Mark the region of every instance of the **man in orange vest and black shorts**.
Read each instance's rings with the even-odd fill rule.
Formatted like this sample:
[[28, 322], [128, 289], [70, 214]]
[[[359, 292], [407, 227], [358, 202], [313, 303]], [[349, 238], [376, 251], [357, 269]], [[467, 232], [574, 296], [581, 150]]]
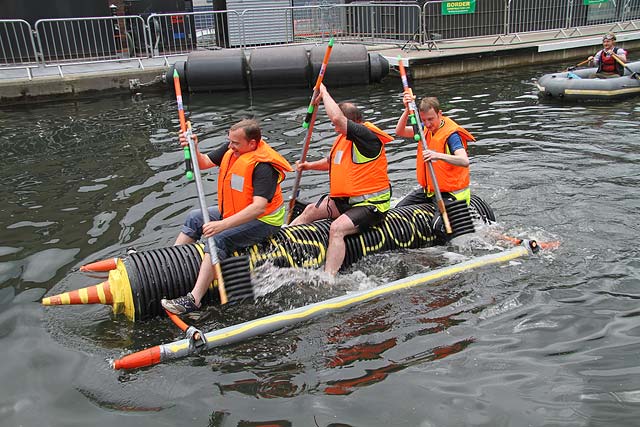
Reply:
[[291, 225], [303, 224], [326, 218], [334, 219], [330, 227], [329, 241], [324, 272], [334, 276], [341, 267], [345, 257], [345, 237], [378, 224], [383, 221], [390, 207], [391, 189], [387, 172], [387, 160], [384, 145], [394, 138], [368, 122], [364, 122], [360, 110], [352, 103], [337, 104], [329, 94], [325, 86], [321, 85], [316, 102], [323, 101], [328, 116], [339, 135], [334, 142], [329, 156], [318, 161], [296, 163], [296, 167], [302, 170], [318, 170], [329, 171], [330, 188], [329, 197], [324, 196], [315, 204], [308, 205], [300, 216], [293, 221]]
[[[218, 206], [208, 208], [210, 222], [203, 224], [202, 214], [199, 209], [191, 212], [175, 244], [193, 243], [202, 236], [213, 237], [220, 261], [226, 258], [236, 250], [256, 244], [279, 231], [285, 220], [285, 208], [280, 184], [284, 178], [285, 173], [292, 170], [291, 165], [262, 139], [260, 127], [256, 121], [245, 119], [231, 126], [228, 135], [229, 141], [208, 155], [198, 152], [196, 157], [201, 170], [218, 165], [220, 169], [218, 179]], [[183, 314], [199, 310], [202, 300], [214, 278], [214, 271], [209, 253], [205, 253], [195, 285], [192, 291], [186, 295], [172, 300], [161, 299], [162, 307], [175, 314]]]
[[[464, 200], [469, 205], [471, 195], [469, 187], [470, 178], [469, 169], [469, 161], [467, 153], [467, 142], [476, 140], [469, 132], [447, 117], [442, 114], [438, 99], [434, 97], [426, 97], [420, 102], [419, 112], [421, 120], [425, 127], [425, 136], [428, 148], [425, 152], [419, 140], [418, 144], [416, 168], [418, 181], [422, 187], [407, 195], [398, 203], [397, 207], [415, 204], [428, 203], [434, 203], [434, 191], [427, 168], [426, 162], [430, 160], [433, 166], [437, 181], [443, 200], [447, 201]], [[414, 138], [414, 128], [406, 125], [409, 113], [408, 104], [412, 99], [410, 94], [405, 93], [403, 99], [405, 109], [397, 124], [395, 132], [398, 137]]]

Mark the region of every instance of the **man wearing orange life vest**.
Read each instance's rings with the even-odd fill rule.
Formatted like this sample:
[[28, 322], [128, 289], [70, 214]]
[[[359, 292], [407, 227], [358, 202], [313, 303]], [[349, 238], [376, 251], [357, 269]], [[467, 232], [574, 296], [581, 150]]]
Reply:
[[[233, 251], [255, 244], [278, 232], [285, 220], [285, 208], [280, 183], [284, 178], [285, 173], [292, 170], [291, 165], [262, 139], [260, 127], [256, 121], [245, 119], [231, 126], [228, 136], [229, 141], [208, 155], [197, 152], [198, 163], [201, 169], [207, 169], [219, 164], [218, 189], [218, 207], [209, 207], [210, 222], [203, 224], [200, 210], [192, 211], [180, 234], [176, 240], [176, 244], [192, 243], [203, 235], [214, 239], [219, 260], [227, 258]], [[210, 256], [207, 252], [203, 259], [195, 286], [192, 291], [185, 296], [170, 300], [163, 299], [161, 303], [164, 308], [175, 314], [184, 314], [199, 309], [203, 297], [215, 277]], [[193, 225], [199, 215], [200, 228]]]
[[[426, 97], [420, 103], [419, 112], [421, 120], [425, 127], [425, 136], [428, 149], [423, 151], [421, 142], [418, 142], [417, 161], [416, 171], [418, 181], [422, 187], [407, 195], [398, 203], [398, 207], [407, 205], [425, 203], [434, 203], [434, 191], [425, 162], [431, 160], [439, 189], [445, 201], [465, 200], [468, 205], [470, 201], [469, 176], [469, 161], [467, 153], [467, 142], [476, 140], [469, 132], [450, 119], [442, 114], [438, 100], [434, 97]], [[412, 95], [405, 93], [403, 99], [405, 109], [397, 124], [395, 132], [397, 136], [408, 138], [414, 138], [414, 129], [406, 124], [409, 114], [408, 104], [412, 99]]]
[[330, 226], [329, 240], [324, 271], [334, 276], [343, 264], [346, 249], [344, 238], [368, 227], [374, 226], [383, 221], [390, 206], [391, 189], [387, 172], [387, 161], [384, 145], [394, 139], [369, 122], [364, 122], [360, 110], [352, 103], [337, 104], [329, 94], [325, 86], [321, 85], [316, 102], [323, 101], [328, 116], [339, 135], [334, 142], [329, 156], [318, 161], [298, 163], [295, 166], [301, 170], [318, 170], [329, 171], [330, 189], [329, 197], [324, 196], [315, 204], [308, 205], [300, 216], [293, 221], [291, 225], [303, 224], [326, 218], [335, 219]]

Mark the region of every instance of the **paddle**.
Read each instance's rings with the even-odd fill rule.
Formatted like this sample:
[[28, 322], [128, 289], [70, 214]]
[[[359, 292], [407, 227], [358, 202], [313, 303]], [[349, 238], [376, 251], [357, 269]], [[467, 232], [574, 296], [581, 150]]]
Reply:
[[586, 60], [582, 61], [574, 66], [572, 66], [568, 67], [565, 71], [572, 71], [576, 69], [576, 68], [588, 63], [590, 60], [588, 57]]
[[[314, 102], [318, 95], [320, 86], [322, 82], [333, 46], [334, 40], [332, 36], [329, 41], [319, 72], [313, 91], [312, 95], [303, 124], [303, 128], [307, 129], [306, 135], [300, 160], [300, 164], [306, 161], [306, 159], [317, 114]], [[289, 201], [289, 207], [287, 219], [287, 225], [293, 220], [293, 214], [296, 203], [296, 199], [299, 194], [299, 187], [302, 174], [302, 170], [298, 168], [293, 186], [291, 199]]]
[[333, 46], [335, 38], [331, 37], [328, 44], [319, 72], [310, 102], [307, 111], [303, 124], [303, 128], [308, 128], [311, 122], [312, 115], [315, 110], [315, 106], [314, 102], [319, 92], [319, 89], [323, 79], [329, 59]]
[[[409, 93], [413, 100], [409, 102], [409, 120], [414, 130], [414, 138], [416, 141], [420, 140], [424, 151], [429, 150], [428, 149], [422, 123], [420, 119], [419, 112], [413, 99], [413, 95], [411, 88], [409, 87], [405, 68], [401, 56], [398, 57], [399, 69], [403, 87], [405, 93]], [[439, 187], [431, 160], [427, 162], [428, 173], [432, 183], [438, 209], [442, 217], [445, 228], [447, 234], [452, 234], [452, 230], [447, 212]]]
[[[205, 199], [201, 175], [198, 161], [193, 161], [193, 155], [197, 155], [197, 151], [194, 140], [190, 123], [185, 120], [178, 70], [174, 70], [173, 76], [181, 130], [189, 144], [185, 148], [185, 161], [187, 163], [187, 178], [191, 179], [195, 178], [196, 185], [200, 207], [203, 217], [204, 223], [208, 223], [210, 220], [208, 209]], [[212, 264], [217, 278], [219, 295], [221, 304], [225, 305], [228, 301], [219, 260], [217, 254], [216, 245], [212, 236], [207, 239]], [[191, 171], [191, 178], [189, 177]]]
[[633, 78], [640, 80], [640, 77], [638, 76], [638, 72], [633, 70], [626, 65], [615, 53], [611, 52], [611, 56], [621, 65], [626, 69], [632, 73], [630, 77]]

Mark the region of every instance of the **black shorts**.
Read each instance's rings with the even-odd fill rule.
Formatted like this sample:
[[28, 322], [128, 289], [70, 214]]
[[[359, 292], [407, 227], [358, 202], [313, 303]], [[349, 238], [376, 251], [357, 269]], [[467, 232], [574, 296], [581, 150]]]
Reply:
[[360, 231], [366, 230], [365, 229], [379, 224], [386, 218], [386, 212], [380, 212], [375, 206], [371, 205], [358, 206], [352, 207], [348, 202], [348, 198], [332, 198], [340, 214], [346, 214]]
[[[401, 207], [410, 205], [423, 204], [427, 204], [427, 203], [435, 205], [436, 204], [435, 197], [431, 196], [432, 197], [427, 196], [424, 188], [419, 188], [406, 195], [401, 201], [396, 204], [396, 207]], [[453, 202], [457, 200], [454, 194], [445, 192], [441, 192], [444, 203]]]

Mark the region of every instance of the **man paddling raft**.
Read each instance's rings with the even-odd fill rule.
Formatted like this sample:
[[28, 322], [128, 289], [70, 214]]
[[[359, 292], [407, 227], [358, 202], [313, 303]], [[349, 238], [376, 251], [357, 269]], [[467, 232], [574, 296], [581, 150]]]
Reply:
[[322, 100], [327, 114], [338, 134], [328, 156], [320, 160], [312, 162], [297, 162], [295, 166], [301, 170], [316, 170], [329, 171], [329, 194], [322, 197], [317, 203], [308, 205], [302, 213], [290, 225], [295, 225], [308, 223], [325, 218], [334, 219], [330, 227], [325, 269], [328, 274], [335, 275], [343, 264], [346, 250], [344, 238], [378, 224], [383, 221], [390, 207], [391, 189], [387, 171], [387, 162], [385, 144], [395, 139], [369, 122], [364, 122], [361, 111], [355, 104], [348, 102], [338, 104], [331, 96], [324, 85], [320, 85], [319, 94], [315, 102]]
[[[469, 185], [470, 181], [469, 160], [467, 153], [467, 143], [475, 140], [474, 136], [451, 119], [441, 113], [439, 100], [434, 97], [424, 97], [420, 103], [419, 112], [422, 123], [424, 123], [426, 140], [428, 149], [423, 151], [421, 142], [418, 142], [416, 163], [416, 175], [421, 187], [406, 196], [398, 203], [397, 207], [415, 204], [428, 203], [434, 204], [434, 187], [427, 172], [426, 161], [432, 161], [437, 183], [444, 201], [464, 200], [469, 205], [471, 195]], [[409, 104], [413, 99], [413, 95], [405, 92], [403, 99], [405, 110], [399, 119], [395, 131], [397, 136], [407, 138], [414, 138], [414, 128], [407, 124], [409, 114]]]
[[[261, 129], [256, 121], [245, 119], [231, 126], [228, 134], [229, 142], [208, 155], [198, 152], [196, 158], [201, 169], [206, 169], [218, 165], [220, 169], [218, 179], [218, 206], [208, 209], [211, 221], [203, 224], [202, 215], [199, 209], [190, 213], [175, 244], [193, 243], [202, 236], [214, 238], [219, 260], [227, 258], [236, 250], [258, 243], [279, 231], [285, 220], [285, 207], [280, 185], [286, 172], [293, 171], [288, 161], [266, 143], [262, 138]], [[161, 306], [174, 314], [184, 314], [199, 310], [201, 306], [201, 301], [215, 277], [208, 250], [204, 256], [194, 288], [186, 295], [172, 300], [162, 299]]]

